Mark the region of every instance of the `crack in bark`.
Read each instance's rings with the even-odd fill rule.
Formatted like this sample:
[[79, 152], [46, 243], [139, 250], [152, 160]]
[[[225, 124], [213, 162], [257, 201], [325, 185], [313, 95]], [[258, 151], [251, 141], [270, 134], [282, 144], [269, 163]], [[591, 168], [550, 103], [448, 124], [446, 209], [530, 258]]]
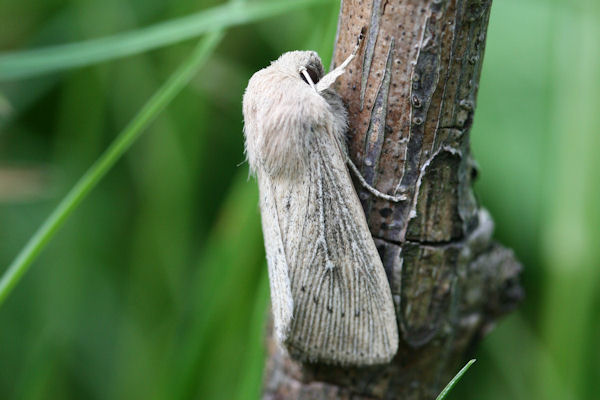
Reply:
[[364, 99], [367, 85], [367, 81], [370, 74], [372, 61], [373, 59], [375, 47], [379, 31], [379, 21], [382, 13], [381, 0], [374, 0], [372, 7], [370, 26], [368, 30], [368, 37], [367, 37], [364, 55], [361, 81], [360, 98], [360, 105], [361, 111], [364, 106]]
[[433, 241], [423, 241], [407, 240], [403, 242], [397, 241], [376, 236], [373, 236], [374, 239], [377, 239], [387, 243], [395, 245], [401, 247], [406, 244], [423, 246], [428, 247], [444, 248], [445, 247], [464, 244], [466, 240], [465, 238], [456, 239], [452, 240], [435, 242]]
[[[392, 36], [390, 43], [384, 72], [371, 112], [371, 116], [365, 137], [363, 167], [362, 175], [366, 182], [375, 187], [375, 181], [387, 128], [386, 123], [388, 99], [391, 79], [391, 66], [394, 53], [394, 47], [395, 41]], [[366, 197], [363, 201], [363, 209], [370, 209], [370, 197]]]

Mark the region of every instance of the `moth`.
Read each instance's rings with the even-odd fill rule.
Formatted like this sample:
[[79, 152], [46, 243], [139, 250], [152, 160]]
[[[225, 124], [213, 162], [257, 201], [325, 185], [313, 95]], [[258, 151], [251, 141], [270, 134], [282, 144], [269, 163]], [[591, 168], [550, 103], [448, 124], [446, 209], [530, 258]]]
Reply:
[[346, 146], [347, 114], [343, 102], [332, 86], [353, 57], [354, 53], [341, 65], [326, 75], [319, 57], [314, 51], [293, 51], [284, 54], [251, 77], [243, 98], [245, 148], [251, 172], [257, 177], [260, 195], [260, 206], [269, 277], [276, 338], [294, 358], [304, 361], [349, 366], [364, 366], [389, 362], [398, 349], [398, 328], [389, 284], [346, 165], [348, 160]]

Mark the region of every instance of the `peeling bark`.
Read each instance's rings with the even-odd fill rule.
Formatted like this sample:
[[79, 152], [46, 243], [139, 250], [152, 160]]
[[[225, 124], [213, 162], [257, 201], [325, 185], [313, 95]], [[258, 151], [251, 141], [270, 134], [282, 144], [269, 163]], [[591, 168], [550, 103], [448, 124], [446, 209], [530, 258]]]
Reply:
[[513, 253], [492, 240], [493, 223], [488, 213], [478, 205], [471, 186], [478, 173], [470, 153], [469, 138], [484, 50], [491, 0], [342, 0], [333, 64], [339, 64], [352, 50], [361, 29], [367, 27], [367, 34], [358, 56], [338, 83], [338, 89], [349, 110], [349, 149], [351, 157], [369, 184], [390, 195], [407, 194], [409, 201], [394, 203], [373, 196], [359, 184], [355, 184], [388, 276], [396, 308], [401, 338], [399, 352], [391, 364], [366, 368], [343, 368], [295, 362], [279, 350], [273, 340], [269, 339], [269, 356], [265, 374], [264, 399], [433, 399], [464, 362], [465, 352], [489, 330], [497, 318], [515, 307], [523, 295], [517, 279], [521, 268]]

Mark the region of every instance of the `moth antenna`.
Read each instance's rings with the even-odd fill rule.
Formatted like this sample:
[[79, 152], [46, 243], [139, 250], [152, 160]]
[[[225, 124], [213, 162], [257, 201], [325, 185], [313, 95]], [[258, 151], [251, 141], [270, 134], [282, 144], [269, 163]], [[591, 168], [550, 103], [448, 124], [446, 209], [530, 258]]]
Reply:
[[358, 52], [362, 44], [366, 34], [367, 28], [366, 26], [363, 26], [357, 38], [357, 42], [353, 51], [352, 54], [353, 55], [355, 56]]
[[308, 72], [306, 68], [307, 67], [302, 66], [299, 71], [304, 77], [311, 87], [316, 91], [317, 91], [317, 89]]
[[364, 178], [358, 169], [349, 157], [347, 155], [346, 159], [348, 164], [349, 164], [350, 168], [354, 173], [363, 187], [365, 187], [369, 192], [375, 196], [391, 202], [398, 202], [407, 200], [407, 196], [403, 194], [396, 196], [386, 194], [379, 191], [368, 183]]
[[357, 54], [362, 44], [366, 31], [366, 27], [363, 27], [357, 39], [356, 45], [352, 52], [339, 66], [332, 70], [322, 78], [316, 85], [316, 90], [319, 92], [330, 88], [334, 83], [338, 77], [344, 73], [346, 68], [355, 57]]

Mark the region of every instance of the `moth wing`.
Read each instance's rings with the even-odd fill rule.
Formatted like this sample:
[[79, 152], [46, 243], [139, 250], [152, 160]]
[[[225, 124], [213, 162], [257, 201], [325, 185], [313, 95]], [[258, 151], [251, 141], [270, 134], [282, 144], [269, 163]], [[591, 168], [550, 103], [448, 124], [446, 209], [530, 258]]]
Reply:
[[284, 179], [272, 182], [282, 241], [289, 267], [289, 279], [293, 309], [293, 319], [285, 342], [292, 355], [299, 359], [342, 365], [368, 365], [388, 362], [395, 355], [398, 345], [398, 335], [395, 312], [388, 281], [380, 258], [370, 233], [362, 207], [352, 185], [339, 144], [333, 136], [323, 128], [316, 129], [310, 137], [310, 161], [301, 177], [294, 181]]
[[293, 301], [291, 293], [289, 271], [283, 243], [283, 237], [281, 232], [274, 194], [272, 184], [272, 182], [263, 171], [257, 174], [259, 185], [261, 216], [268, 268], [272, 308], [276, 337], [281, 344], [287, 339], [290, 330], [293, 310]]

